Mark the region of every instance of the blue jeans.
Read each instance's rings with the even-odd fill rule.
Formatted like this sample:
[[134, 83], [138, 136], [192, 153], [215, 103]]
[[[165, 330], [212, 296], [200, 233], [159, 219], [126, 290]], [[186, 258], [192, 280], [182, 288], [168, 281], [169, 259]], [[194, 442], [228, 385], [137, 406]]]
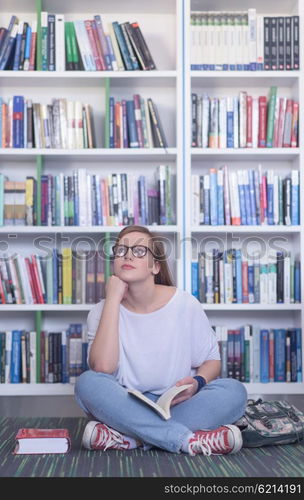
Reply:
[[[83, 373], [76, 379], [75, 394], [76, 401], [89, 418], [105, 423], [112, 428], [141, 441], [168, 451], [179, 453], [183, 443], [191, 432], [198, 430], [212, 430], [222, 425], [234, 423], [244, 414], [247, 401], [247, 391], [242, 383], [232, 378], [218, 378], [209, 383], [189, 399], [171, 407], [171, 418], [167, 420], [162, 419], [156, 412], [144, 403], [130, 395], [125, 388], [118, 383], [113, 375], [90, 370]], [[146, 391], [146, 396], [155, 401], [160, 396]]]

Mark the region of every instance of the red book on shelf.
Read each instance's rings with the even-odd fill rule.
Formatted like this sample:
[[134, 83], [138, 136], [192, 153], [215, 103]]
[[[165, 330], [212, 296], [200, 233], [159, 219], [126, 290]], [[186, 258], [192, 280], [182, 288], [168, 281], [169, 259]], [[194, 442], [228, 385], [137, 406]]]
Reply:
[[36, 25], [37, 23], [34, 25], [35, 20], [33, 23], [34, 27], [34, 31], [32, 28], [30, 47], [30, 51], [29, 66], [29, 70], [31, 71], [35, 70], [35, 65], [36, 51], [37, 31], [37, 27]]
[[3, 286], [2, 281], [1, 274], [0, 276], [0, 304], [5, 304], [6, 302], [6, 300]]
[[[99, 37], [97, 32], [97, 28], [95, 20], [92, 20], [91, 22], [91, 26], [94, 39], [101, 67], [100, 69], [102, 70], [106, 70], [107, 68], [105, 62], [104, 56], [102, 50], [101, 43], [100, 45]], [[97, 63], [96, 61], [96, 65], [97, 67]]]
[[29, 258], [25, 258], [26, 269], [27, 271], [29, 281], [34, 303], [35, 305], [37, 302], [37, 298], [36, 291], [32, 275], [30, 259]]
[[23, 428], [19, 429], [15, 438], [16, 442], [13, 454], [34, 454], [57, 453], [67, 453], [70, 449], [71, 445], [71, 441], [68, 429], [48, 429]]
[[93, 29], [91, 20], [85, 20], [84, 22], [85, 26], [88, 36], [90, 46], [92, 53], [92, 54], [96, 67], [97, 70], [102, 70], [102, 64], [99, 56], [98, 49], [96, 44], [96, 40], [94, 37]]
[[38, 303], [43, 304], [44, 302], [44, 300], [40, 283], [39, 274], [37, 264], [36, 257], [34, 254], [30, 257], [32, 257], [32, 267], [35, 284], [36, 284], [37, 296]]
[[267, 103], [266, 96], [260, 96], [259, 99], [259, 119], [258, 140], [258, 147], [266, 147], [266, 143], [267, 123]]
[[248, 287], [248, 261], [242, 261], [242, 292], [243, 298], [242, 302], [244, 303], [248, 303], [249, 302]]
[[298, 128], [299, 108], [299, 103], [293, 100], [292, 117], [291, 137], [291, 147], [297, 147], [298, 145]]

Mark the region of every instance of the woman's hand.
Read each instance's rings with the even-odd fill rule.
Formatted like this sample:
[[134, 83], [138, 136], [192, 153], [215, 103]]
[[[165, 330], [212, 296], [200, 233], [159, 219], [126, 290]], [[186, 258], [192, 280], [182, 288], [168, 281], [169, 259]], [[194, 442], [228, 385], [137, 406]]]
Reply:
[[179, 386], [186, 384], [193, 384], [187, 389], [186, 389], [173, 398], [173, 399], [170, 406], [173, 406], [186, 400], [191, 398], [197, 392], [198, 384], [197, 380], [190, 376], [188, 376], [180, 380], [174, 385]]
[[106, 298], [114, 299], [119, 301], [119, 303], [121, 302], [123, 298], [125, 298], [128, 288], [128, 283], [125, 282], [115, 275], [112, 275], [108, 278], [105, 289]]

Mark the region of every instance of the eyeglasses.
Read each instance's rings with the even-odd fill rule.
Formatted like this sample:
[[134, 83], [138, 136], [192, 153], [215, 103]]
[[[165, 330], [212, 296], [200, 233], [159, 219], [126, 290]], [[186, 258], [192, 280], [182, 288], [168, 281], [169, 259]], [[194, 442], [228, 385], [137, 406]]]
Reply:
[[113, 245], [112, 250], [115, 258], [116, 257], [124, 257], [127, 253], [129, 248], [130, 248], [134, 257], [138, 258], [142, 258], [146, 255], [148, 250], [150, 251], [154, 258], [156, 258], [155, 254], [152, 251], [149, 247], [142, 245], [136, 245], [131, 247], [124, 245]]

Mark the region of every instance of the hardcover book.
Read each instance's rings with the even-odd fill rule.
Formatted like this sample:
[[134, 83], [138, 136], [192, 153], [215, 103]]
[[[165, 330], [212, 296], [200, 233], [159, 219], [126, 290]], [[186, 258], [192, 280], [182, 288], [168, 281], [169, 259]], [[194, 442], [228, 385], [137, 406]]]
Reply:
[[67, 453], [70, 449], [71, 441], [68, 429], [46, 429], [22, 428], [18, 430], [16, 437], [16, 443], [12, 454], [34, 454], [57, 453]]

